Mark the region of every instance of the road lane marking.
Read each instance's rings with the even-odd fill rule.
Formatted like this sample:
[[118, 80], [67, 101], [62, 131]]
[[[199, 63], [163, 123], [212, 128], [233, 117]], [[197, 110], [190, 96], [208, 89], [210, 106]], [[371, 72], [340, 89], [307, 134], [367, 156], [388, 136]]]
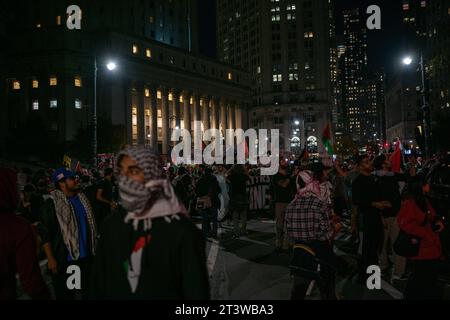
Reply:
[[399, 300], [403, 299], [403, 295], [400, 291], [395, 288], [389, 283], [382, 279], [381, 281], [382, 289], [392, 297], [395, 299]]
[[219, 243], [217, 240], [213, 240], [211, 244], [211, 246], [208, 257], [207, 262], [207, 264], [209, 276], [211, 276], [215, 266], [217, 260], [219, 249]]

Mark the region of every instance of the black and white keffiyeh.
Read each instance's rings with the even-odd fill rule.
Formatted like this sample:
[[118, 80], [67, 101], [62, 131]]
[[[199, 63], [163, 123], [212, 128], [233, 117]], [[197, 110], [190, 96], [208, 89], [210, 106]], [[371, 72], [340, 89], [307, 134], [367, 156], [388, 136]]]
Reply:
[[129, 213], [125, 220], [128, 224], [131, 220], [136, 230], [140, 221], [144, 221], [144, 230], [151, 228], [151, 219], [159, 217], [172, 216], [180, 213], [185, 214], [187, 212], [184, 206], [178, 199], [170, 182], [165, 175], [161, 159], [152, 149], [141, 146], [133, 146], [126, 149], [120, 153], [118, 159], [127, 156], [135, 160], [138, 166], [143, 170], [145, 179], [145, 184], [137, 182], [117, 172], [120, 198], [122, 207]]
[[[50, 197], [54, 203], [56, 215], [60, 228], [63, 240], [71, 256], [74, 260], [78, 259], [80, 254], [79, 243], [78, 223], [74, 209], [63, 192], [59, 190], [51, 191]], [[92, 209], [88, 199], [82, 192], [76, 196], [78, 196], [86, 212], [86, 218], [89, 229], [90, 240], [89, 240], [92, 253], [95, 256], [96, 240], [97, 234], [95, 221]]]

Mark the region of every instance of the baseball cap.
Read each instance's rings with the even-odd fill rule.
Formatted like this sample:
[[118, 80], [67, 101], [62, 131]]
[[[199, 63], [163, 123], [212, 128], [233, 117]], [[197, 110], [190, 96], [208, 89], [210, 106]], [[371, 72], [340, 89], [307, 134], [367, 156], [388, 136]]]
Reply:
[[76, 175], [74, 172], [67, 168], [59, 168], [53, 173], [52, 180], [55, 184], [63, 179], [67, 179], [73, 177], [77, 176]]

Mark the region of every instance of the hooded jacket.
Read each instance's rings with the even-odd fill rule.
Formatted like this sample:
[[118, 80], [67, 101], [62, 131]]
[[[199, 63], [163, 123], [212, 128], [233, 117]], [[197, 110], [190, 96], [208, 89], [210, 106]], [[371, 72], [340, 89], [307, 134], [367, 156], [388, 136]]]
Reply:
[[26, 220], [16, 216], [15, 213], [17, 206], [18, 193], [17, 192], [17, 175], [14, 171], [0, 168], [0, 300], [12, 300], [16, 299], [16, 273], [18, 273], [23, 290], [33, 299], [49, 299], [49, 294], [42, 277], [40, 268], [38, 262], [36, 250], [36, 240], [31, 226]]

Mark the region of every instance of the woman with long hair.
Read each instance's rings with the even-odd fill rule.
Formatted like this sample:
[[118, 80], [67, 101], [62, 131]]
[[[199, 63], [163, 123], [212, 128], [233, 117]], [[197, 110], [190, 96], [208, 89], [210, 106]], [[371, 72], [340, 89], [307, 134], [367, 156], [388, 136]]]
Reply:
[[431, 205], [427, 198], [427, 194], [430, 190], [430, 185], [424, 180], [420, 178], [416, 178], [409, 183], [406, 196], [403, 202], [397, 218], [399, 226], [406, 234], [420, 238], [419, 254], [415, 257], [411, 258], [412, 268], [412, 273], [408, 280], [404, 295], [405, 300], [434, 299], [439, 298], [437, 283], [438, 262], [442, 255], [441, 244], [439, 234], [443, 231], [444, 227], [443, 223], [438, 218], [435, 211]]

